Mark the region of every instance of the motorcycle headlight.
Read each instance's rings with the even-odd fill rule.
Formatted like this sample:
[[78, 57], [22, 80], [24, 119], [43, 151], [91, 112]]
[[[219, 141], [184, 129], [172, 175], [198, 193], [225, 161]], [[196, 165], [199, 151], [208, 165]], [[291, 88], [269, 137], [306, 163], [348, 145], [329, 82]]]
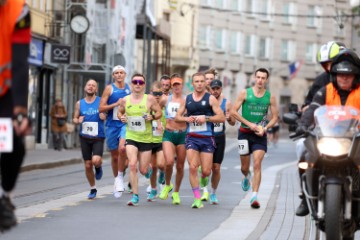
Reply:
[[328, 138], [324, 137], [319, 140], [317, 144], [317, 147], [320, 153], [326, 155], [335, 157], [347, 154], [349, 152], [351, 145], [351, 141], [350, 139], [342, 138]]

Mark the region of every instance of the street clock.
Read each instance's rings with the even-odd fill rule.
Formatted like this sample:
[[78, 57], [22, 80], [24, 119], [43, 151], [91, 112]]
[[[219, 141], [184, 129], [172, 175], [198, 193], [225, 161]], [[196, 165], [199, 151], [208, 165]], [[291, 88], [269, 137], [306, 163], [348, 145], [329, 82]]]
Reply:
[[82, 15], [77, 15], [71, 19], [70, 26], [72, 31], [78, 34], [82, 34], [86, 32], [89, 29], [90, 23], [87, 17]]

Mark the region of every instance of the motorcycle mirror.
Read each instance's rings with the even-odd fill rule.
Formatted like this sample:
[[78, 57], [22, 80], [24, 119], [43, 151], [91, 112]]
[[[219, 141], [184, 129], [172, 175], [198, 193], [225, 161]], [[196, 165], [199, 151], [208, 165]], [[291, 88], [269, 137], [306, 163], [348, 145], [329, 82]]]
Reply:
[[287, 124], [296, 124], [296, 122], [299, 118], [299, 117], [296, 113], [290, 112], [289, 113], [285, 113], [283, 116], [283, 122]]

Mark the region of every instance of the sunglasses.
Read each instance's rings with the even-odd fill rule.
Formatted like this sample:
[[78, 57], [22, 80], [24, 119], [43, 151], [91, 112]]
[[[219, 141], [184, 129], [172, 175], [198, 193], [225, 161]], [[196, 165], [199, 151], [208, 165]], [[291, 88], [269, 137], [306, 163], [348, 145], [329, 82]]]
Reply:
[[134, 79], [133, 81], [132, 79], [132, 84], [137, 85], [143, 85], [146, 83], [142, 80]]
[[162, 96], [163, 94], [164, 93], [160, 91], [158, 92], [152, 92], [152, 95], [155, 96]]

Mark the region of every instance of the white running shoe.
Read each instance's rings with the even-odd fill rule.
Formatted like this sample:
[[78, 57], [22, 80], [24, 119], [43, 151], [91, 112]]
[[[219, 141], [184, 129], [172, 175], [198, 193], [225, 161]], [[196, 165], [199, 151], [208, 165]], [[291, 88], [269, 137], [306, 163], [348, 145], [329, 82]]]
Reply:
[[151, 194], [150, 193], [152, 189], [151, 185], [149, 183], [149, 186], [147, 187], [147, 191], [146, 189], [147, 194]]
[[118, 199], [119, 198], [121, 197], [123, 192], [117, 191], [116, 190], [115, 185], [114, 183], [113, 193], [114, 197]]
[[114, 187], [115, 191], [120, 192], [124, 192], [125, 190], [124, 183], [122, 178], [116, 177], [114, 183]]

